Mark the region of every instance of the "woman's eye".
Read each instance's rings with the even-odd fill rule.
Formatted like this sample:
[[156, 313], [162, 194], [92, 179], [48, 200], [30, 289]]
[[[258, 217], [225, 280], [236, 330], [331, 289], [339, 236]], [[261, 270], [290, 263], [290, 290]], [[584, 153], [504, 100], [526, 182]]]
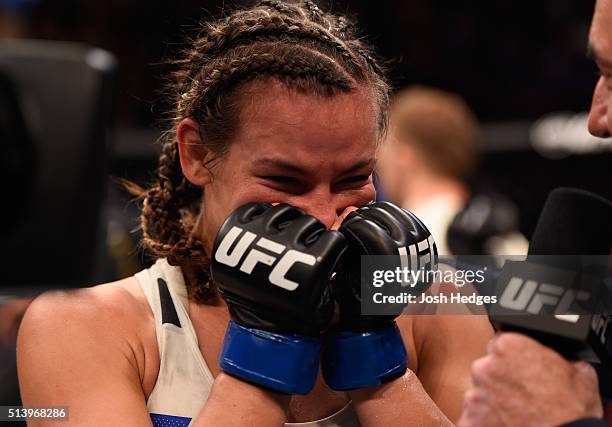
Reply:
[[287, 176], [264, 176], [262, 178], [273, 183], [277, 185], [290, 186], [300, 186], [301, 182], [297, 179], [293, 177]]
[[344, 184], [351, 185], [364, 184], [368, 182], [371, 175], [359, 175], [357, 176], [353, 176], [345, 179], [340, 182]]

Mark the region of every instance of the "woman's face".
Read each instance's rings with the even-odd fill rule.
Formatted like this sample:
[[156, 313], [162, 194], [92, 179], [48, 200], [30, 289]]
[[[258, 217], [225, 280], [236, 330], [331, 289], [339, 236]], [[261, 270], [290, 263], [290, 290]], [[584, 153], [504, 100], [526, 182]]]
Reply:
[[376, 193], [371, 179], [375, 164], [377, 130], [376, 125], [376, 108], [371, 94], [366, 87], [349, 94], [342, 94], [327, 98], [300, 94], [279, 83], [253, 83], [247, 92], [241, 117], [241, 125], [226, 154], [211, 166], [212, 182], [205, 186], [199, 231], [206, 242], [211, 243], [224, 220], [236, 208], [251, 201], [289, 204], [300, 208], [318, 219], [329, 228], [348, 207], [359, 207], [374, 199]]

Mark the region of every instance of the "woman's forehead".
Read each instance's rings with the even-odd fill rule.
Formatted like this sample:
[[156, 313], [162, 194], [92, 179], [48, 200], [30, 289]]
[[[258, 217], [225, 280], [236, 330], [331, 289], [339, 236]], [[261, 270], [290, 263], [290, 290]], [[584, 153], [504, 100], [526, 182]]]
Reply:
[[252, 170], [256, 172], [293, 175], [304, 176], [315, 174], [321, 176], [331, 175], [334, 176], [339, 174], [343, 175], [363, 173], [374, 169], [376, 163], [376, 159], [370, 152], [363, 152], [358, 156], [340, 156], [333, 158], [320, 155], [319, 153], [314, 152], [310, 155], [304, 156], [297, 156], [286, 153], [283, 155], [266, 155], [253, 157], [250, 163]]
[[269, 126], [276, 123], [285, 124], [305, 125], [313, 123], [325, 127], [337, 128], [339, 117], [346, 121], [361, 121], [364, 126], [372, 125], [376, 126], [377, 114], [378, 110], [372, 88], [361, 85], [349, 92], [342, 92], [329, 96], [302, 93], [275, 79], [251, 82], [246, 88], [241, 91], [240, 98], [241, 121], [244, 126], [249, 124]]
[[242, 106], [241, 121], [234, 143], [246, 143], [252, 150], [275, 151], [291, 150], [297, 154], [312, 150], [319, 150], [329, 153], [340, 152], [348, 150], [368, 150], [375, 147], [377, 135], [377, 119], [374, 99], [369, 91], [361, 89], [348, 93], [343, 93], [330, 97], [301, 94], [279, 83], [267, 85], [256, 90], [248, 91], [246, 99]]

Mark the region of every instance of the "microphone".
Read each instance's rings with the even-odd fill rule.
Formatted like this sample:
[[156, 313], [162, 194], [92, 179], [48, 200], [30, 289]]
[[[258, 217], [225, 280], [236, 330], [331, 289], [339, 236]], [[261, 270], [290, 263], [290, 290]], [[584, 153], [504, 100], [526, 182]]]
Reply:
[[612, 292], [609, 270], [612, 239], [612, 203], [599, 196], [582, 190], [567, 188], [560, 188], [552, 191], [545, 203], [530, 244], [527, 261], [506, 263], [500, 273], [497, 292], [500, 296], [498, 304], [491, 308], [490, 319], [497, 329], [504, 331], [516, 331], [527, 335], [554, 349], [570, 360], [583, 360], [598, 364], [600, 368], [608, 369], [612, 367]]
[[612, 203], [603, 197], [583, 190], [570, 188], [559, 188], [552, 191], [546, 201], [532, 237], [529, 248], [529, 254], [540, 255], [609, 255], [612, 243]]

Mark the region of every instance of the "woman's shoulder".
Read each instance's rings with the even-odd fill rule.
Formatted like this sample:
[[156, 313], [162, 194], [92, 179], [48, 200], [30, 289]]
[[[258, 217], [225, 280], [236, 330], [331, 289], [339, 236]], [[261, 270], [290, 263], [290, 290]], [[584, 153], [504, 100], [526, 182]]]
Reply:
[[107, 327], [116, 323], [137, 324], [153, 316], [143, 292], [140, 289], [136, 278], [132, 276], [125, 279], [86, 288], [48, 291], [35, 298], [26, 311], [26, 319], [32, 321], [39, 321], [44, 323], [69, 322], [71, 327], [83, 326], [92, 327], [98, 325]]
[[[156, 350], [155, 327], [152, 314], [148, 314], [137, 292], [135, 278], [129, 279], [88, 288], [46, 292], [35, 299], [28, 308], [21, 323], [17, 344], [17, 360], [21, 394], [24, 402], [30, 404], [71, 406], [70, 416], [77, 424], [91, 423], [91, 420], [114, 420], [125, 419], [136, 420], [143, 425], [148, 421], [146, 406], [147, 393], [154, 385], [159, 363], [155, 363]], [[109, 414], [108, 408], [114, 408]]]
[[47, 291], [36, 298], [27, 309], [20, 327], [18, 343], [18, 351], [31, 352], [45, 358], [51, 358], [50, 349], [63, 353], [66, 359], [87, 363], [88, 356], [100, 362], [111, 360], [116, 367], [122, 366], [134, 369], [143, 384], [149, 376], [145, 369], [149, 370], [156, 353], [155, 325], [153, 315], [135, 277], [131, 277], [118, 281], [99, 285], [87, 288]]

